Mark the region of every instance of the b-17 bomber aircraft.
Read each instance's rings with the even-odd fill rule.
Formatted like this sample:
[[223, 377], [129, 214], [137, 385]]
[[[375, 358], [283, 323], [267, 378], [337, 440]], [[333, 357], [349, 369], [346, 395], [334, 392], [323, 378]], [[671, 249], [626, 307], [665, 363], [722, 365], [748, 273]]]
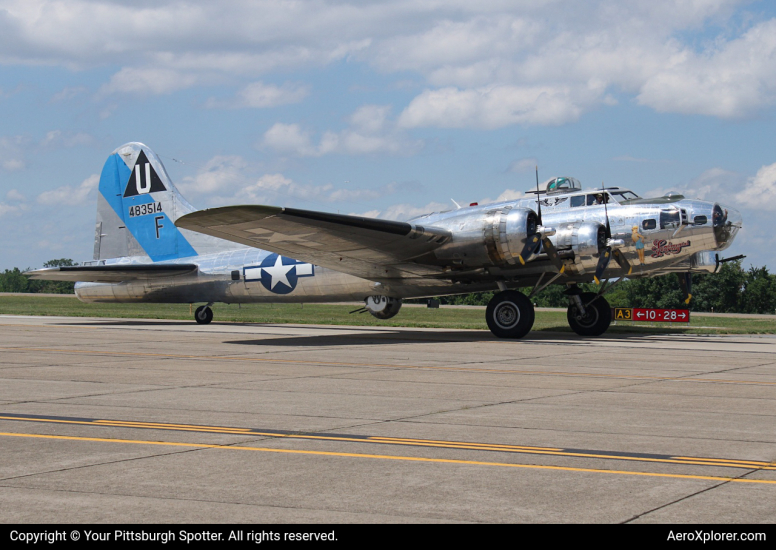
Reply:
[[[605, 296], [620, 280], [676, 273], [688, 300], [691, 296], [690, 273], [717, 271], [721, 261], [717, 253], [730, 246], [742, 224], [740, 213], [719, 203], [688, 199], [676, 193], [653, 199], [641, 198], [630, 190], [614, 187], [583, 190], [577, 179], [556, 176], [521, 199], [432, 213], [404, 222], [264, 205], [229, 206], [196, 211], [179, 193], [156, 154], [142, 143], [129, 143], [116, 149], [106, 161], [100, 176], [93, 260], [79, 266], [42, 269], [26, 272], [32, 278], [76, 282], [75, 293], [83, 302], [205, 303], [194, 312], [197, 323], [210, 323], [213, 303], [325, 302], [364, 301], [364, 309], [380, 320], [397, 315], [404, 299], [498, 290], [486, 308], [486, 323], [496, 337], [521, 338], [531, 330], [535, 318], [531, 297], [551, 284], [565, 285], [569, 301], [567, 320], [577, 334], [594, 337], [606, 332], [612, 317]], [[598, 292], [583, 292], [580, 283], [599, 282]], [[532, 287], [528, 296], [516, 289]]]

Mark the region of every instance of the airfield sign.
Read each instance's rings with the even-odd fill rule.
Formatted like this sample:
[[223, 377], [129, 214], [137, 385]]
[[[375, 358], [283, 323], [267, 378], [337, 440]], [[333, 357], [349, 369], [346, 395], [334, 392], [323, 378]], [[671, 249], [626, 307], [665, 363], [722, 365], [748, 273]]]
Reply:
[[613, 320], [618, 321], [665, 322], [669, 322], [690, 323], [690, 311], [683, 309], [640, 308], [613, 308]]

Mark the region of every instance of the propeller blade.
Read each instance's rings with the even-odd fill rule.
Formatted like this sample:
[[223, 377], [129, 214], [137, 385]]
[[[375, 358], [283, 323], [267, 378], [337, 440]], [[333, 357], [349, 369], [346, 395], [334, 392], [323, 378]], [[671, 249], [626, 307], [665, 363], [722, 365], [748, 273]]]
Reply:
[[541, 202], [539, 199], [540, 196], [539, 191], [538, 164], [536, 167], [536, 184], [537, 194], [536, 192], [537, 200], [537, 214], [538, 218], [537, 221], [537, 225], [542, 226], [541, 206]]
[[550, 260], [558, 269], [561, 274], [565, 272], [565, 265], [558, 255], [557, 251], [552, 243], [548, 237], [542, 238], [542, 245], [546, 254]]
[[594, 277], [596, 284], [600, 284], [600, 280], [611, 259], [612, 253], [612, 248], [607, 245], [600, 253], [599, 260], [595, 272]]
[[522, 265], [525, 265], [526, 261], [539, 250], [541, 234], [535, 233], [527, 238], [525, 245], [518, 258]]
[[626, 275], [631, 275], [633, 268], [632, 266], [625, 256], [619, 249], [615, 248], [612, 252], [613, 257], [620, 267], [627, 272]]
[[602, 183], [602, 192], [601, 196], [605, 209], [605, 215], [606, 223], [605, 227], [606, 231], [606, 238], [611, 240], [611, 229], [610, 222], [608, 214], [608, 208], [607, 203], [608, 203], [606, 191], [605, 190], [603, 180]]

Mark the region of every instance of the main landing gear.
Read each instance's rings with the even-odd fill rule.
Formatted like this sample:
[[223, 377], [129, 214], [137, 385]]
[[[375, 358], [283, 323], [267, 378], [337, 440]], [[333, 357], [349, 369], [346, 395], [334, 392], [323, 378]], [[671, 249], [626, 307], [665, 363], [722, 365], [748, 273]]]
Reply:
[[497, 337], [514, 339], [521, 338], [529, 332], [534, 324], [535, 314], [533, 305], [527, 297], [520, 292], [512, 290], [506, 290], [496, 294], [490, 301], [486, 309], [486, 321], [491, 332]]
[[[489, 328], [494, 335], [501, 338], [519, 339], [526, 335], [531, 329], [534, 323], [535, 317], [534, 307], [529, 298], [520, 292], [513, 290], [506, 290], [496, 294], [490, 301], [486, 310], [486, 320]], [[570, 304], [567, 311], [567, 321], [574, 332], [582, 336], [600, 336], [606, 332], [611, 322], [611, 309], [609, 303], [602, 295], [590, 292], [582, 292], [577, 285], [572, 285], [567, 292], [570, 299]]]
[[195, 311], [194, 318], [198, 324], [209, 324], [213, 319], [213, 313], [211, 308], [209, 307], [213, 303], [206, 305], [198, 307]]
[[574, 332], [582, 336], [599, 336], [606, 332], [609, 327], [611, 320], [611, 309], [607, 300], [602, 296], [595, 293], [585, 292], [570, 295], [570, 304], [567, 311], [567, 319], [570, 326]]

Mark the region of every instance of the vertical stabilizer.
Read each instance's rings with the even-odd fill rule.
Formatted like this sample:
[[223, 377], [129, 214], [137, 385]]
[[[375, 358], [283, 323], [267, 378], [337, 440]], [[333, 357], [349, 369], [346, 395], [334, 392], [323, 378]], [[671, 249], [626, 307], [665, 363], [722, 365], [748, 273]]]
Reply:
[[174, 260], [178, 258], [191, 257], [218, 247], [212, 238], [187, 231], [181, 231], [173, 223], [179, 217], [195, 210], [179, 193], [156, 154], [143, 144], [134, 142], [118, 147], [107, 159], [100, 176], [95, 234], [94, 259], [101, 260], [131, 256], [147, 257], [152, 261]]

